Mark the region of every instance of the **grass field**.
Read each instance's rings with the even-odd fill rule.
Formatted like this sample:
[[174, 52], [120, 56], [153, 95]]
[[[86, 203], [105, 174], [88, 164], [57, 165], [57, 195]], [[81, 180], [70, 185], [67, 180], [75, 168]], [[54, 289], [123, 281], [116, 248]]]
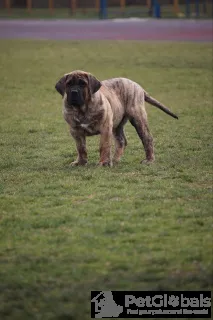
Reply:
[[[90, 290], [205, 290], [212, 289], [212, 230], [213, 226], [212, 207], [212, 44], [121, 42], [72, 42], [0, 40], [0, 132], [0, 213], [1, 217], [0, 240], [0, 319], [72, 319], [79, 320], [90, 319]], [[118, 76], [128, 77], [138, 82], [152, 95], [164, 103], [179, 115], [179, 120], [175, 120], [152, 106], [147, 105], [150, 127], [155, 143], [156, 162], [149, 166], [139, 164], [145, 155], [140, 141], [131, 125], [126, 126], [128, 145], [121, 162], [113, 168], [97, 168], [99, 137], [88, 138], [89, 162], [87, 167], [69, 167], [76, 155], [75, 146], [61, 112], [62, 99], [54, 89], [55, 83], [64, 73], [76, 69], [82, 69], [92, 72], [100, 79]]]

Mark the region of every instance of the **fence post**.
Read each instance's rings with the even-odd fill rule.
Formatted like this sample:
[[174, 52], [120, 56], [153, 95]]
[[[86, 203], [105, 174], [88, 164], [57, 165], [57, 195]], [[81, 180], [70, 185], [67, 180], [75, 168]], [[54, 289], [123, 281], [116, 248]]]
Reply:
[[49, 5], [48, 3], [50, 13], [52, 14], [54, 9], [54, 0], [49, 0]]
[[151, 18], [153, 15], [153, 10], [154, 4], [154, 0], [147, 0], [148, 12], [148, 14]]
[[106, 19], [107, 17], [107, 0], [100, 0], [100, 13], [99, 15], [101, 19]]
[[[203, 14], [206, 15], [207, 11], [206, 1], [208, 0], [203, 0]], [[212, 8], [212, 10], [213, 10], [213, 9]]]
[[200, 14], [199, 13], [199, 0], [196, 0], [195, 3], [196, 19], [197, 17], [198, 19]]
[[5, 0], [5, 6], [8, 11], [9, 15], [11, 12], [11, 1], [9, 0]]
[[152, 16], [152, 0], [146, 0], [146, 4], [148, 8], [148, 15], [151, 16]]
[[126, 6], [126, 0], [120, 0], [120, 5], [121, 11], [123, 14]]
[[189, 19], [190, 15], [190, 0], [186, 0], [186, 17], [188, 17]]
[[27, 0], [27, 9], [28, 13], [31, 13], [32, 11], [32, 0]]
[[174, 12], [177, 16], [180, 11], [179, 8], [179, 0], [173, 0]]
[[70, 5], [71, 13], [73, 16], [76, 12], [76, 0], [70, 0]]
[[100, 8], [100, 0], [96, 0], [95, 3], [96, 12], [99, 12]]

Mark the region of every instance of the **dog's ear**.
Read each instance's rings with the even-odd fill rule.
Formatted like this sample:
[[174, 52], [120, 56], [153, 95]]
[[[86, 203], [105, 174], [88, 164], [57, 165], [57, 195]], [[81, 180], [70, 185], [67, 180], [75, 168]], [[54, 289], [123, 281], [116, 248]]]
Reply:
[[63, 97], [65, 93], [65, 84], [67, 79], [67, 75], [65, 75], [56, 83], [55, 88], [62, 96]]
[[101, 86], [101, 82], [95, 77], [92, 75], [90, 73], [88, 77], [89, 81], [89, 86], [91, 94], [93, 94], [99, 90]]

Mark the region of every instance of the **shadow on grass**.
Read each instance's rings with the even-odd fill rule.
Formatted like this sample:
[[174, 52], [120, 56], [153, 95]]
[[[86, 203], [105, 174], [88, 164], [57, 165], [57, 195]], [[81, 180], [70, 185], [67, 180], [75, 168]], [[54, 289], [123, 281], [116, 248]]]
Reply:
[[[1, 281], [0, 289], [2, 295], [0, 313], [2, 319], [30, 319], [63, 319], [89, 319], [90, 311], [90, 290], [155, 290], [159, 291], [170, 290], [193, 290], [197, 289], [208, 290], [213, 281], [212, 274], [200, 272], [186, 272], [182, 271], [173, 273], [166, 276], [149, 270], [139, 273], [131, 274], [123, 270], [115, 270], [107, 274], [98, 277], [94, 274], [83, 283], [81, 279], [77, 282], [72, 280], [72, 276], [70, 274], [70, 280], [64, 282], [46, 275], [44, 282], [35, 278], [31, 283], [20, 279], [19, 282], [15, 281]], [[198, 284], [199, 288], [194, 288], [194, 283]]]

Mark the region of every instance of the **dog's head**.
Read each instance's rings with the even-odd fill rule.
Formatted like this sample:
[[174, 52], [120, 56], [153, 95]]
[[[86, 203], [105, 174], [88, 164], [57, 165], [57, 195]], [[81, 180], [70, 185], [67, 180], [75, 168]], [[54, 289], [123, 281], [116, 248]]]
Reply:
[[66, 93], [66, 97], [68, 105], [68, 106], [72, 106], [79, 107], [83, 105], [88, 102], [91, 98], [92, 95], [100, 89], [101, 85], [100, 81], [95, 78], [92, 74], [82, 71], [73, 71], [73, 72], [66, 74], [56, 83], [55, 87], [58, 92], [62, 95], [63, 98]]

